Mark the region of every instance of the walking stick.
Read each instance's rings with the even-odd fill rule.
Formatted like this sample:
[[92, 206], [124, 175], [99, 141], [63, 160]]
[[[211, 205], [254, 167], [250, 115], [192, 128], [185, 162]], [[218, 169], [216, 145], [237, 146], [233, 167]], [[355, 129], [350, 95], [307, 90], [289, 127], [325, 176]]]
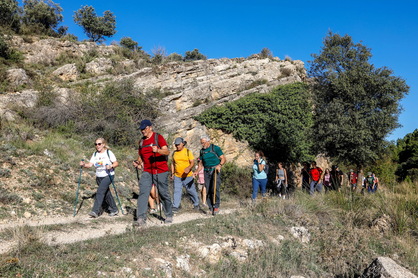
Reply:
[[217, 176], [217, 171], [215, 167], [214, 173], [213, 188], [213, 200], [212, 207], [214, 208], [216, 201], [216, 186], [217, 178], [216, 174]]
[[[76, 210], [77, 207], [79, 191], [81, 180], [82, 171], [83, 167], [81, 165], [80, 168], [80, 172], [78, 182], [78, 184], [76, 192], [76, 196], [74, 206], [73, 216], [74, 218], [77, 212], [77, 208]], [[81, 161], [84, 161], [84, 159], [81, 159]]]
[[115, 193], [119, 206], [121, 210], [122, 215], [126, 215], [126, 213], [124, 213], [123, 208], [121, 204], [120, 199], [119, 199], [116, 187], [114, 183], [114, 181], [111, 175], [110, 176], [110, 171], [107, 170], [106, 173], [107, 171], [110, 180], [113, 186]]

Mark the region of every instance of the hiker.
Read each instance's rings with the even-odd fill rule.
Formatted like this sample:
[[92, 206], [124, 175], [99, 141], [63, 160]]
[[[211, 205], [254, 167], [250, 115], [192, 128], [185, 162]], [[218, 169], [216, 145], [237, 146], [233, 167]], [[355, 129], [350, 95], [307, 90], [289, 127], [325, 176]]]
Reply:
[[204, 177], [207, 196], [207, 203], [209, 210], [211, 210], [213, 215], [219, 214], [220, 200], [221, 174], [221, 168], [226, 163], [226, 159], [220, 147], [211, 143], [209, 136], [205, 135], [201, 137], [200, 141], [202, 148], [200, 151], [200, 160], [199, 165], [197, 171], [193, 174], [196, 176], [203, 167], [204, 171]]
[[265, 172], [266, 162], [264, 158], [264, 155], [262, 151], [257, 151], [254, 155], [253, 165], [252, 167], [253, 171], [252, 180], [252, 201], [255, 202], [257, 198], [258, 190], [260, 189], [263, 199], [266, 195], [267, 179], [267, 173]]
[[318, 168], [317, 165], [315, 161], [312, 161], [311, 165], [311, 169], [309, 170], [310, 180], [310, 195], [312, 195], [316, 192], [315, 191], [321, 192], [322, 188], [321, 180], [323, 171], [322, 170], [319, 166]]
[[180, 209], [183, 187], [185, 187], [188, 194], [193, 204], [194, 210], [199, 210], [199, 200], [194, 182], [194, 178], [192, 169], [194, 165], [194, 157], [191, 151], [185, 147], [187, 143], [183, 138], [179, 137], [175, 139], [174, 144], [176, 148], [172, 155], [171, 172], [171, 178], [174, 179], [173, 206], [173, 213], [177, 213]]
[[371, 172], [368, 172], [366, 177], [363, 180], [363, 186], [362, 193], [366, 188], [369, 193], [373, 193], [374, 192], [375, 184], [375, 179]]
[[373, 192], [376, 192], [378, 188], [379, 184], [379, 180], [377, 176], [376, 177], [375, 173], [372, 172], [372, 176], [374, 177], [375, 185], [373, 189]]
[[[204, 169], [202, 168], [197, 174], [197, 181], [198, 187], [200, 194], [200, 198], [201, 200], [200, 205], [206, 208], [208, 207], [206, 201], [206, 190], [204, 176]], [[196, 170], [198, 169], [198, 165], [200, 161], [200, 158], [197, 159], [198, 164], [196, 166]]]
[[279, 194], [279, 199], [280, 197], [284, 199], [287, 197], [285, 197], [287, 192], [288, 185], [287, 172], [285, 168], [283, 167], [283, 163], [281, 162], [277, 163], [278, 167], [276, 170], [276, 175], [275, 180]]
[[310, 184], [309, 163], [305, 162], [303, 163], [303, 167], [301, 171], [301, 187], [303, 191], [308, 192], [310, 191]]
[[110, 149], [106, 142], [104, 138], [97, 138], [94, 143], [96, 150], [91, 157], [89, 162], [80, 161], [80, 167], [90, 168], [94, 166], [96, 169], [96, 182], [98, 186], [95, 196], [94, 204], [92, 210], [88, 215], [93, 218], [97, 218], [101, 215], [103, 211], [108, 211], [109, 216], [116, 216], [118, 213], [118, 209], [112, 195], [109, 187], [114, 179], [114, 169], [118, 167], [118, 163], [114, 154]]
[[326, 193], [332, 189], [331, 180], [331, 176], [329, 168], [326, 168], [324, 172], [324, 174], [322, 179], [322, 183], [325, 190]]
[[141, 176], [139, 183], [139, 191], [137, 211], [137, 221], [133, 224], [140, 227], [146, 225], [146, 219], [148, 200], [152, 188], [152, 184], [155, 184], [158, 192], [158, 197], [162, 203], [164, 212], [166, 217], [164, 222], [167, 224], [172, 223], [173, 219], [172, 208], [172, 204], [168, 188], [168, 180], [169, 170], [167, 162], [167, 157], [169, 154], [169, 150], [166, 142], [163, 136], [154, 132], [151, 121], [147, 120], [142, 120], [139, 127], [143, 136], [139, 143], [138, 154], [138, 158], [133, 163], [134, 167], [138, 168], [143, 170]]
[[343, 183], [343, 179], [344, 175], [337, 165], [333, 165], [332, 168], [331, 172], [330, 170], [331, 180], [331, 186], [332, 190], [339, 191], [340, 191], [341, 186]]
[[350, 183], [350, 187], [352, 191], [355, 191], [357, 188], [358, 177], [358, 173], [357, 173], [353, 171], [355, 170], [351, 169], [350, 170], [348, 177]]

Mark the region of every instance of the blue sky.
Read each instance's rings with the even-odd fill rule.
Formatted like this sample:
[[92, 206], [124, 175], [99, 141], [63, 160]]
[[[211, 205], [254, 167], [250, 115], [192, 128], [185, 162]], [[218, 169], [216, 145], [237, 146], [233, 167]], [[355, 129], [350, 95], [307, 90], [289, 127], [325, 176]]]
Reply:
[[82, 29], [73, 22], [73, 13], [84, 5], [91, 5], [101, 17], [106, 9], [115, 13], [117, 24], [117, 32], [115, 36], [107, 39], [106, 43], [119, 40], [123, 37], [130, 37], [142, 46], [143, 50], [151, 54], [153, 49], [164, 46], [167, 54], [175, 52], [181, 54], [196, 48], [209, 58], [224, 58], [246, 57], [259, 52], [266, 46], [278, 57], [282, 59], [288, 56], [296, 60], [301, 60], [306, 63], [312, 59], [311, 54], [320, 52], [323, 39], [330, 30], [341, 35], [349, 34], [355, 42], [360, 42], [370, 48], [373, 56], [371, 62], [377, 67], [385, 66], [393, 70], [395, 75], [404, 78], [410, 87], [410, 93], [400, 102], [404, 109], [398, 120], [404, 126], [396, 130], [386, 138], [392, 141], [402, 137], [418, 128], [417, 120], [418, 88], [418, 1], [414, 0], [389, 1], [385, 0], [319, 1], [304, 0], [294, 1], [230, 1], [226, 0], [198, 1], [149, 1], [131, 0], [121, 1], [97, 0], [93, 1], [71, 0], [55, 0], [63, 9], [64, 20], [62, 24], [69, 27], [68, 32], [74, 34], [81, 40], [86, 39]]

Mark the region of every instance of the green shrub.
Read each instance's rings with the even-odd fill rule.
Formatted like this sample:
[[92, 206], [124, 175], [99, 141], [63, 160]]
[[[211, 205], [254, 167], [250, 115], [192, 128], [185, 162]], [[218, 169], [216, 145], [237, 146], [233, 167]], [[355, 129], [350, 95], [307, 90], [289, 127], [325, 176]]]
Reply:
[[221, 189], [224, 193], [238, 196], [240, 198], [246, 198], [250, 197], [252, 180], [251, 179], [251, 172], [249, 169], [238, 166], [234, 163], [227, 162], [223, 167], [221, 172], [222, 178], [222, 185]]

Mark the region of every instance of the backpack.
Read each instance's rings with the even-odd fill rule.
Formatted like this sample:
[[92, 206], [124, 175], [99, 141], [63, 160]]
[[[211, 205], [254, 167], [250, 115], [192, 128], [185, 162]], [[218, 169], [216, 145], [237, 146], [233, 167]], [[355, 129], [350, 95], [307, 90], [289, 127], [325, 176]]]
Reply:
[[[154, 144], [151, 144], [143, 146], [143, 138], [142, 138], [139, 143], [139, 152], [142, 148], [149, 147], [150, 147], [154, 145]], [[160, 148], [160, 144], [159, 146], [158, 141], [159, 134], [155, 132], [154, 134], [154, 138], [155, 145], [159, 148]], [[165, 159], [167, 162], [168, 160], [168, 156], [166, 155], [161, 155], [166, 158]]]
[[265, 162], [264, 169], [263, 171], [268, 175], [269, 171], [269, 165], [263, 158], [261, 162], [265, 161], [263, 162]]

